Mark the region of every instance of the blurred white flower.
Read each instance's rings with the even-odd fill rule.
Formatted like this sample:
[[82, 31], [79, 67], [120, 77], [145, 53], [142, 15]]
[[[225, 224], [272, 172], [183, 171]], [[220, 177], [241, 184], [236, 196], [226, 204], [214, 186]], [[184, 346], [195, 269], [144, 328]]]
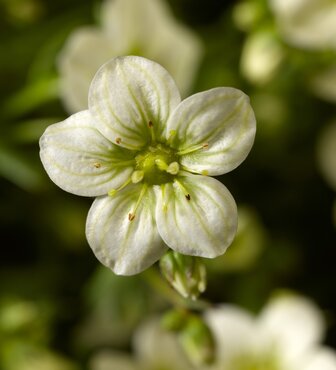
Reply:
[[117, 57], [105, 64], [97, 73], [91, 85], [89, 95], [89, 109], [75, 114], [64, 121], [50, 126], [40, 140], [42, 162], [51, 179], [64, 190], [79, 195], [97, 197], [90, 210], [87, 221], [86, 234], [89, 244], [100, 261], [118, 274], [127, 275], [138, 273], [153, 264], [165, 253], [167, 246], [180, 253], [211, 258], [223, 254], [235, 236], [237, 224], [237, 211], [235, 202], [230, 193], [223, 184], [207, 175], [214, 176], [226, 173], [234, 169], [245, 159], [253, 144], [256, 127], [255, 118], [247, 96], [239, 90], [232, 88], [220, 87], [196, 94], [182, 101], [178, 89], [168, 72], [158, 64], [141, 57]]
[[242, 73], [250, 82], [261, 85], [270, 81], [274, 76], [284, 57], [284, 51], [282, 46], [273, 33], [269, 31], [263, 30], [250, 34], [244, 44], [241, 57], [240, 66]]
[[[195, 366], [188, 362], [175, 335], [164, 331], [160, 326], [159, 321], [150, 321], [142, 325], [136, 334], [134, 343], [135, 357], [125, 356], [123, 360], [128, 362], [128, 367], [119, 367], [124, 370], [142, 369], [151, 370], [161, 369], [208, 370], [336, 370], [336, 352], [330, 348], [325, 347], [320, 344], [324, 331], [324, 320], [318, 308], [309, 300], [299, 296], [287, 294], [276, 297], [264, 308], [258, 317], [253, 316], [245, 310], [233, 305], [222, 305], [217, 308], [208, 310], [205, 315], [205, 320], [214, 334], [216, 345], [216, 359], [214, 365]], [[112, 352], [105, 352], [95, 356], [92, 363], [92, 370], [105, 370], [117, 368], [120, 358]]]
[[275, 16], [279, 30], [287, 42], [295, 46], [310, 49], [315, 49], [336, 48], [336, 2], [333, 0], [269, 0], [270, 6]]
[[319, 344], [324, 333], [324, 321], [317, 307], [306, 298], [288, 294], [275, 297], [270, 302], [256, 318], [247, 312], [235, 306], [226, 305], [207, 312], [206, 319], [214, 334], [217, 345], [217, 364], [213, 369], [236, 370], [336, 370], [336, 353], [331, 349], [323, 347]]
[[87, 95], [92, 78], [99, 68], [103, 64], [113, 57], [125, 55], [139, 55], [158, 62], [168, 70], [175, 80], [182, 94], [186, 95], [190, 89], [200, 62], [202, 51], [202, 45], [197, 36], [184, 26], [176, 21], [163, 0], [107, 0], [102, 4], [101, 13], [101, 28], [95, 27], [83, 27], [74, 31], [70, 36], [61, 52], [58, 65], [61, 81], [61, 96], [65, 106], [71, 114], [87, 108]]
[[163, 329], [158, 319], [154, 319], [147, 321], [139, 327], [134, 337], [133, 344], [135, 351], [134, 356], [124, 354], [106, 350], [96, 354], [92, 359], [90, 366], [90, 370], [109, 370], [113, 369], [124, 370], [156, 370], [160, 369], [175, 370], [191, 370], [195, 369], [186, 357], [180, 345], [175, 336]]

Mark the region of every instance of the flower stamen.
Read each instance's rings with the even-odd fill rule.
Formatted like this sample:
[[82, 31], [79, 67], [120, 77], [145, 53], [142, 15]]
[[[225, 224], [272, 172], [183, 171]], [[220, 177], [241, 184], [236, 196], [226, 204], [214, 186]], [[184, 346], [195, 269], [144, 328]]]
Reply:
[[169, 144], [170, 145], [175, 137], [177, 132], [176, 130], [170, 130], [169, 132], [169, 136], [167, 140], [167, 144]]
[[174, 179], [174, 181], [179, 187], [185, 196], [188, 201], [192, 200], [191, 199], [191, 197], [189, 193], [185, 187], [181, 184], [181, 182], [176, 179]]
[[156, 143], [156, 139], [154, 130], [154, 126], [152, 121], [149, 121], [148, 124], [148, 126], [150, 130], [151, 137], [152, 143]]
[[130, 212], [128, 215], [128, 219], [129, 221], [133, 221], [135, 219], [136, 213], [137, 210], [140, 204], [142, 199], [146, 192], [148, 188], [148, 186], [147, 184], [143, 184], [141, 190], [141, 191], [135, 206], [133, 212]]
[[179, 167], [180, 169], [178, 162], [172, 162], [172, 164], [171, 162], [166, 170], [166, 172], [171, 174], [173, 175], [177, 175], [179, 171]]
[[206, 149], [210, 146], [209, 145], [208, 143], [203, 143], [203, 144], [192, 146], [188, 148], [177, 152], [176, 154], [179, 155], [183, 155], [191, 153], [197, 151], [201, 149]]
[[135, 184], [138, 183], [142, 181], [144, 177], [144, 171], [140, 170], [136, 170], [132, 173], [131, 178], [131, 182]]
[[127, 186], [132, 182], [132, 178], [131, 177], [125, 181], [120, 187], [116, 189], [112, 189], [108, 191], [108, 195], [110, 196], [114, 196], [117, 192], [123, 189]]
[[93, 163], [93, 166], [98, 169], [99, 168], [101, 167], [101, 163], [97, 162]]

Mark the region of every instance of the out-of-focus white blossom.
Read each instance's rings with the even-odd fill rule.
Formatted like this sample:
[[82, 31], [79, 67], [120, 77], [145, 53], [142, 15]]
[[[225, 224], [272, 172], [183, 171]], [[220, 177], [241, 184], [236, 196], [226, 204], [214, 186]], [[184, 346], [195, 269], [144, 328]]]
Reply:
[[241, 58], [241, 70], [243, 75], [251, 82], [255, 84], [263, 84], [269, 82], [274, 76], [284, 57], [284, 50], [280, 43], [272, 32], [262, 30], [251, 34], [247, 39], [243, 47]]
[[[205, 314], [205, 321], [213, 332], [217, 348], [215, 361], [213, 365], [194, 366], [188, 362], [178, 343], [176, 336], [163, 331], [158, 321], [151, 321], [143, 325], [136, 334], [134, 343], [135, 355], [132, 359], [126, 356], [123, 361], [129, 361], [127, 367], [119, 369], [126, 370], [154, 370], [158, 369], [177, 370], [277, 370], [336, 370], [336, 352], [330, 348], [324, 347], [320, 343], [323, 337], [325, 327], [323, 318], [317, 307], [310, 300], [297, 296], [288, 294], [279, 296], [271, 300], [257, 317], [236, 306], [227, 304], [208, 310]], [[105, 370], [114, 369], [119, 359], [114, 353], [105, 353], [96, 355], [92, 363], [92, 370]]]
[[194, 33], [174, 19], [164, 0], [107, 0], [102, 4], [101, 13], [101, 27], [89, 26], [76, 29], [69, 37], [59, 57], [58, 65], [61, 81], [61, 97], [65, 106], [71, 114], [87, 108], [87, 95], [92, 78], [99, 68], [103, 64], [113, 57], [125, 55], [137, 55], [146, 57], [159, 63], [167, 69], [175, 80], [182, 94], [186, 95], [190, 89], [200, 62], [202, 51], [202, 46], [200, 41]]
[[315, 49], [336, 48], [336, 2], [333, 0], [269, 0], [270, 6], [275, 16], [279, 31], [287, 42], [294, 46], [310, 49]]

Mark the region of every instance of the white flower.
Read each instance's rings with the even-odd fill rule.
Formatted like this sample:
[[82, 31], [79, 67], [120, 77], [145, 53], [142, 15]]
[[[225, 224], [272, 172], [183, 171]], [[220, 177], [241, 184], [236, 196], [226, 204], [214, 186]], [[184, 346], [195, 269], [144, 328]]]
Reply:
[[175, 20], [163, 0], [107, 0], [102, 4], [101, 13], [101, 19], [102, 27], [83, 27], [76, 30], [72, 33], [60, 55], [58, 66], [61, 79], [61, 96], [67, 109], [72, 113], [87, 109], [87, 95], [92, 78], [100, 66], [114, 57], [124, 55], [139, 55], [155, 61], [162, 65], [171, 73], [183, 95], [187, 93], [191, 86], [201, 58], [202, 50], [201, 44], [196, 35]]
[[152, 370], [158, 369], [185, 370], [306, 370], [336, 370], [336, 352], [330, 348], [323, 346], [319, 343], [324, 333], [324, 321], [318, 308], [308, 299], [294, 295], [276, 297], [266, 306], [258, 317], [254, 317], [248, 312], [237, 306], [225, 304], [215, 309], [208, 310], [205, 315], [205, 319], [215, 336], [217, 356], [213, 365], [194, 366], [188, 361], [177, 336], [162, 329], [159, 320], [150, 320], [141, 325], [135, 334], [134, 347], [135, 353], [133, 357], [108, 351], [95, 355], [92, 361], [92, 370], [105, 370], [112, 369], [133, 370], [137, 369]]
[[207, 175], [220, 175], [232, 170], [244, 160], [252, 146], [256, 128], [254, 115], [247, 96], [237, 89], [220, 87], [196, 94], [182, 101], [173, 79], [159, 64], [140, 57], [117, 57], [105, 64], [97, 73], [91, 85], [89, 95], [89, 109], [73, 115], [64, 121], [49, 127], [40, 140], [42, 162], [51, 179], [64, 190], [78, 195], [98, 197], [94, 202], [88, 216], [86, 231], [88, 242], [99, 260], [118, 274], [135, 274], [145, 269], [159, 259], [166, 250], [167, 246], [180, 253], [211, 258], [223, 254], [234, 238], [237, 225], [237, 212], [234, 200], [224, 185]]
[[271, 300], [258, 317], [254, 318], [251, 314], [235, 306], [225, 305], [207, 312], [206, 319], [215, 336], [217, 344], [217, 364], [213, 369], [236, 370], [336, 370], [336, 353], [332, 350], [324, 347], [319, 344], [324, 333], [324, 321], [319, 311], [312, 302], [302, 297], [291, 295], [284, 295]]
[[310, 49], [315, 49], [336, 48], [336, 4], [334, 0], [269, 0], [270, 6], [274, 13], [280, 32], [287, 41], [295, 46]]

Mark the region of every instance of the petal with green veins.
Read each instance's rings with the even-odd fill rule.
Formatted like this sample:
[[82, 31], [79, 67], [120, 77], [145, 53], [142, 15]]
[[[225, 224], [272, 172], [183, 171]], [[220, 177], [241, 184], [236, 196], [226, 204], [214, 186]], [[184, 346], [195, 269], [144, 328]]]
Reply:
[[209, 177], [189, 174], [188, 176], [181, 176], [173, 183], [168, 183], [155, 188], [157, 197], [156, 217], [159, 233], [167, 245], [178, 252], [184, 254], [212, 258], [217, 256], [223, 254], [232, 241], [235, 235], [237, 226], [237, 210], [235, 202], [232, 196], [225, 186], [217, 180]]
[[[237, 167], [247, 156], [253, 144], [256, 128], [255, 116], [249, 102], [249, 98], [242, 92], [234, 88], [220, 87], [193, 95], [180, 103], [169, 119], [165, 132], [167, 140], [171, 131], [176, 133], [171, 143], [181, 154], [180, 163], [192, 172], [201, 173], [205, 171], [210, 175], [219, 175], [230, 171]], [[194, 150], [197, 146], [201, 149]]]
[[[116, 274], [123, 275], [131, 275], [139, 273], [150, 266], [160, 258], [166, 251], [166, 246], [159, 234], [157, 228], [155, 221], [155, 196], [152, 188], [149, 187], [137, 207], [137, 204], [143, 188], [141, 184], [130, 185], [112, 196], [101, 197], [95, 200], [89, 212], [86, 227], [86, 233], [87, 239], [94, 253], [100, 262], [113, 270]], [[130, 219], [130, 214], [133, 214], [136, 207], [135, 217]]]
[[85, 196], [97, 196], [105, 194], [112, 188], [117, 188], [130, 176], [133, 170], [134, 156], [132, 152], [113, 144], [109, 141], [95, 128], [95, 124], [89, 111], [83, 111], [73, 115], [66, 120], [48, 127], [40, 140], [40, 157], [45, 169], [52, 180], [60, 187], [64, 190], [74, 194]]
[[180, 96], [174, 81], [165, 69], [158, 64], [144, 58], [133, 56], [115, 58], [100, 68], [92, 82], [89, 93], [89, 108], [97, 122], [97, 127], [101, 133], [113, 142], [117, 142], [120, 146], [131, 149], [139, 150], [151, 141], [153, 136], [151, 130], [154, 130], [159, 136], [170, 114], [180, 101]]

